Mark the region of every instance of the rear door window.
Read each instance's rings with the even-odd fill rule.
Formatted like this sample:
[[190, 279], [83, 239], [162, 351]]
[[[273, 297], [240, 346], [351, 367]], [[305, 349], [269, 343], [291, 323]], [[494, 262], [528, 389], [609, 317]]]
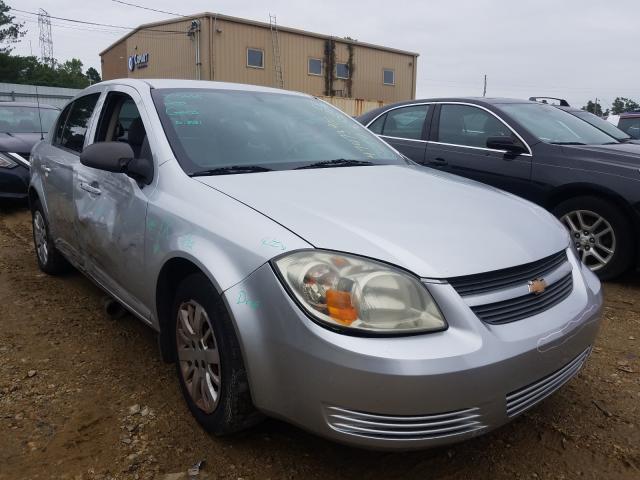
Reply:
[[94, 93], [77, 99], [73, 103], [59, 140], [58, 143], [61, 147], [77, 152], [81, 152], [84, 144], [87, 129], [92, 115], [100, 95], [100, 93]]
[[[428, 105], [414, 105], [395, 109], [388, 112], [384, 121], [384, 125], [381, 127], [382, 135], [392, 137], [407, 139], [421, 140], [424, 124], [428, 111]], [[377, 125], [372, 125], [374, 133]]]
[[59, 116], [57, 121], [56, 128], [53, 140], [53, 144], [60, 144], [62, 137], [63, 130], [70, 110], [72, 106], [72, 102], [68, 105], [67, 105]]

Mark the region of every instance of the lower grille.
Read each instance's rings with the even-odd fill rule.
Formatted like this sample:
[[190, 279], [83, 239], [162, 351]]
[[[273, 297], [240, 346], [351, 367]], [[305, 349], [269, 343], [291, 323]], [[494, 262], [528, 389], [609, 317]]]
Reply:
[[580, 370], [590, 353], [592, 347], [589, 347], [568, 364], [554, 373], [530, 385], [510, 393], [506, 396], [507, 406], [507, 414], [510, 418], [516, 416], [535, 405], [556, 391], [573, 377]]
[[417, 440], [434, 439], [462, 435], [481, 430], [487, 427], [481, 421], [478, 407], [439, 414], [416, 416], [396, 416], [382, 415], [349, 410], [337, 407], [327, 406], [325, 410], [328, 423], [331, 428], [341, 433], [379, 439], [396, 440]]
[[482, 321], [493, 324], [502, 324], [512, 322], [538, 314], [553, 307], [568, 297], [573, 288], [573, 283], [572, 274], [570, 273], [551, 285], [542, 294], [536, 294], [532, 293], [507, 300], [479, 306], [472, 307], [472, 310]]

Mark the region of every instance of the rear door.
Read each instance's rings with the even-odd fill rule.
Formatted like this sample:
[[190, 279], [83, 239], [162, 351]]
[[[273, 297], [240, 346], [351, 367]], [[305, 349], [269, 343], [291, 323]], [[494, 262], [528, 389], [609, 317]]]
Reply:
[[413, 104], [394, 108], [381, 115], [368, 125], [369, 129], [378, 135], [397, 150], [416, 162], [422, 162], [424, 158], [426, 146], [425, 131], [425, 125], [429, 121], [431, 105], [427, 104]]
[[[531, 167], [531, 155], [528, 148], [519, 136], [503, 121], [490, 111], [476, 105], [455, 103], [441, 103], [436, 109], [425, 157], [425, 165], [475, 180], [527, 197], [530, 189]], [[515, 154], [504, 151], [487, 148], [487, 138], [498, 136], [508, 136], [513, 138], [523, 146], [527, 153]]]
[[93, 93], [78, 98], [66, 107], [59, 117], [51, 144], [43, 151], [43, 155], [47, 160], [41, 164], [51, 234], [57, 248], [78, 265], [82, 264], [77, 232], [75, 225], [75, 208], [73, 202], [74, 172], [80, 164], [79, 157], [85, 144], [86, 136], [100, 93]]

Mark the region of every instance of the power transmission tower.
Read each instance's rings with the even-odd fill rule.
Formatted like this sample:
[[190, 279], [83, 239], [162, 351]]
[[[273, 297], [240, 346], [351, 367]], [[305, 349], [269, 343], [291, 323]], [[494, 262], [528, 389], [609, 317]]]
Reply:
[[49, 64], [52, 68], [54, 65], [53, 48], [53, 44], [51, 26], [51, 20], [48, 12], [41, 8], [40, 7], [38, 14], [39, 38], [41, 50], [41, 58], [44, 64]]
[[277, 16], [269, 14], [270, 20], [270, 26], [272, 42], [273, 57], [273, 61], [275, 77], [275, 83], [277, 88], [284, 88], [284, 83], [283, 74], [280, 55], [280, 51], [278, 31], [276, 17]]

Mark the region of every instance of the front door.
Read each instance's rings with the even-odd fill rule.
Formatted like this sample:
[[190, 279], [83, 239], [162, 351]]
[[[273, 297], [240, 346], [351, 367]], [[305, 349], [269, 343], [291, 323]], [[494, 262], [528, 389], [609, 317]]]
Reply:
[[397, 150], [415, 162], [422, 162], [424, 158], [426, 144], [424, 136], [425, 126], [431, 105], [425, 104], [405, 106], [394, 108], [383, 114], [367, 127], [377, 134]]
[[[440, 104], [434, 118], [434, 131], [430, 135], [425, 157], [425, 165], [443, 170], [512, 192], [521, 196], [528, 197], [531, 192], [531, 153], [516, 154], [494, 149], [487, 148], [487, 139], [491, 137], [506, 136], [514, 138], [518, 142], [522, 142], [509, 127], [492, 113], [477, 106], [466, 104]], [[523, 150], [528, 148], [522, 143]]]
[[[74, 195], [77, 214], [77, 229], [82, 242], [82, 248], [87, 270], [92, 277], [142, 318], [149, 319], [150, 307], [143, 297], [146, 279], [144, 273], [144, 237], [147, 205], [152, 186], [141, 186], [126, 174], [103, 171], [80, 165]], [[150, 123], [141, 104], [141, 99], [135, 90], [127, 87], [112, 87], [107, 92], [95, 130], [95, 142], [106, 141], [126, 142], [131, 146], [136, 158], [151, 157], [151, 152], [145, 126]]]

